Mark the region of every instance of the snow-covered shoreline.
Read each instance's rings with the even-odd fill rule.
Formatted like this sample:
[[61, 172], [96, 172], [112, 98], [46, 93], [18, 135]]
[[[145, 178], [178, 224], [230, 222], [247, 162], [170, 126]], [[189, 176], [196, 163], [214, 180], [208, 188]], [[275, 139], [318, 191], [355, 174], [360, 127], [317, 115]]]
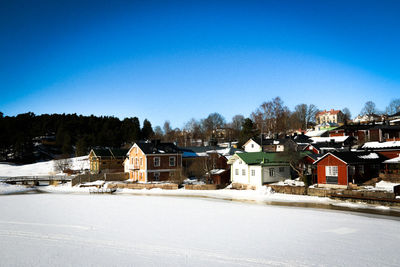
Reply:
[[[354, 210], [373, 211], [387, 211], [391, 210], [400, 212], [400, 208], [378, 205], [369, 204], [361, 202], [351, 202], [331, 199], [327, 197], [322, 197], [302, 195], [297, 195], [276, 193], [272, 192], [270, 188], [264, 186], [256, 190], [234, 190], [230, 189], [210, 190], [186, 190], [182, 188], [177, 190], [150, 189], [117, 189], [113, 194], [118, 195], [154, 196], [200, 198], [206, 198], [222, 200], [248, 202], [258, 204], [273, 204], [278, 203], [282, 205], [294, 206], [297, 204], [304, 206], [310, 204], [310, 208], [317, 206], [321, 208], [332, 206], [340, 208], [345, 208]], [[69, 194], [73, 193], [84, 194], [89, 194], [95, 187], [82, 187], [76, 186], [72, 187], [67, 184], [56, 186], [49, 186], [39, 187], [38, 190], [42, 192], [49, 193]]]

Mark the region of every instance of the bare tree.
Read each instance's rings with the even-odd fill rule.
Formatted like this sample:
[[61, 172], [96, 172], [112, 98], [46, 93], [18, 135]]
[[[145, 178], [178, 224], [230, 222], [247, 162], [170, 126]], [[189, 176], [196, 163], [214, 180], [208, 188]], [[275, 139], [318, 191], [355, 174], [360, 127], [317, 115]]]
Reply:
[[171, 135], [172, 129], [170, 123], [170, 121], [166, 120], [164, 123], [163, 128], [164, 136], [165, 136], [167, 140], [171, 140]]
[[156, 126], [154, 129], [154, 138], [157, 139], [162, 139], [163, 136], [163, 132], [160, 126]]
[[252, 120], [256, 123], [258, 129], [263, 133], [265, 133], [270, 136], [273, 134], [285, 133], [288, 129], [289, 123], [289, 119], [291, 112], [287, 107], [283, 105], [283, 101], [279, 97], [275, 97], [272, 101], [265, 102], [261, 104], [259, 108], [254, 112], [251, 115]]
[[346, 122], [350, 120], [351, 120], [351, 114], [350, 110], [346, 107], [343, 109], [342, 110], [343, 115], [344, 113], [344, 118], [345, 122]]
[[218, 113], [211, 113], [207, 118], [202, 120], [202, 124], [203, 128], [207, 134], [207, 135], [211, 136], [213, 131], [214, 130], [225, 125], [225, 118], [221, 115]]
[[376, 114], [377, 112], [376, 106], [374, 102], [370, 101], [368, 101], [368, 103], [367, 101], [361, 111], [361, 115], [365, 115]]
[[391, 100], [390, 104], [386, 107], [386, 114], [391, 115], [396, 114], [394, 113], [400, 112], [400, 99], [398, 98], [399, 99], [395, 99]]
[[304, 104], [298, 104], [300, 105], [296, 105], [294, 114], [295, 113], [298, 120], [300, 121], [302, 129], [307, 129], [311, 122], [315, 121], [315, 117], [318, 111], [318, 109], [315, 105], [311, 104], [310, 105]]
[[237, 131], [240, 131], [242, 129], [242, 125], [244, 122], [245, 118], [244, 116], [239, 114], [240, 115], [236, 115], [232, 118], [231, 127], [231, 128]]
[[67, 158], [63, 158], [65, 159], [55, 160], [54, 159], [53, 166], [54, 170], [57, 172], [64, 172], [71, 169], [72, 165], [72, 163], [71, 159]]

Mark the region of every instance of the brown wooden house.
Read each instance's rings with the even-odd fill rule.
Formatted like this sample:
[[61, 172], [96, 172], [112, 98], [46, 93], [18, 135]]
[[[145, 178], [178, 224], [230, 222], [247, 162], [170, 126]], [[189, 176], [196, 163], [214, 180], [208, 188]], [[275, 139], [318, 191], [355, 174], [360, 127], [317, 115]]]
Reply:
[[174, 180], [179, 175], [181, 175], [182, 163], [182, 153], [174, 143], [163, 143], [155, 140], [150, 142], [138, 142], [133, 145], [128, 152], [129, 158], [128, 171], [129, 169], [129, 178], [134, 181], [148, 182]]
[[91, 150], [89, 154], [90, 168], [90, 173], [100, 173], [101, 171], [114, 172], [124, 172], [123, 164], [128, 150], [124, 149], [99, 148]]

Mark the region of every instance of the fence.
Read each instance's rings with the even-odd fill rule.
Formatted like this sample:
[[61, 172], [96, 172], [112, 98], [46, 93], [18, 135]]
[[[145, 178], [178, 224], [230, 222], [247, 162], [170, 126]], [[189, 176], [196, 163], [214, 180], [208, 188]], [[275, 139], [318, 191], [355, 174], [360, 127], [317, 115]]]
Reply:
[[108, 188], [112, 189], [116, 188], [121, 189], [127, 188], [125, 189], [151, 189], [158, 188], [168, 190], [177, 190], [179, 185], [170, 183], [166, 184], [152, 184], [132, 183], [116, 183], [114, 184], [108, 184]]
[[223, 188], [223, 186], [218, 185], [214, 184], [210, 184], [196, 185], [191, 185], [187, 184], [183, 187], [187, 190], [215, 190]]
[[128, 173], [122, 173], [115, 173], [87, 174], [79, 175], [75, 177], [71, 180], [71, 185], [73, 186], [77, 184], [80, 184], [89, 182], [93, 182], [98, 180], [111, 181], [122, 181], [128, 179]]

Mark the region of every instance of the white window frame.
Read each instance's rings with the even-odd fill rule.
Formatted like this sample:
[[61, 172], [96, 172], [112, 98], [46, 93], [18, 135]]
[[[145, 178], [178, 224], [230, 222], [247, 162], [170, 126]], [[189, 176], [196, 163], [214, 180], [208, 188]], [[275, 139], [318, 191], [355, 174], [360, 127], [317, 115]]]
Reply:
[[245, 176], [246, 174], [246, 169], [242, 169], [242, 176]]
[[269, 175], [270, 177], [274, 177], [275, 171], [275, 169], [273, 168], [269, 168]]
[[338, 176], [338, 166], [325, 166], [325, 172], [326, 170], [325, 176], [339, 177]]
[[[154, 165], [153, 163], [154, 167], [160, 167], [160, 157], [154, 157], [153, 161]], [[156, 164], [157, 163], [159, 164]]]
[[160, 181], [160, 172], [154, 172], [154, 181]]
[[[169, 159], [169, 166], [176, 166], [176, 157], [174, 156], [170, 156]], [[173, 159], [173, 164], [171, 164], [171, 159]]]
[[235, 169], [235, 175], [239, 175], [239, 169]]
[[251, 171], [251, 176], [255, 176], [255, 170], [253, 168]]

